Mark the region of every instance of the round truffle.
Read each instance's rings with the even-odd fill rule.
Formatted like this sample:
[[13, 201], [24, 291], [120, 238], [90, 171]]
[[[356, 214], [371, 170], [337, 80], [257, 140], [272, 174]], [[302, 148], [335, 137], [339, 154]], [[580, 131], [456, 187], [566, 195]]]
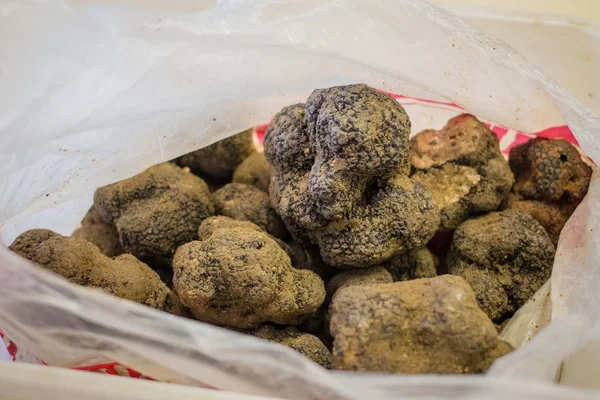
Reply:
[[516, 179], [513, 189], [513, 194], [508, 200], [507, 204], [508, 208], [518, 209], [531, 215], [546, 229], [554, 244], [558, 244], [558, 239], [563, 226], [587, 193], [591, 176], [592, 170], [582, 159], [576, 148], [566, 141], [562, 139], [553, 140], [541, 138], [536, 138], [511, 149], [509, 162]]
[[296, 325], [305, 320], [320, 307], [325, 297], [324, 283], [313, 271], [293, 269], [289, 257], [276, 241], [265, 232], [250, 228], [240, 226], [214, 229], [211, 235], [202, 240], [187, 243], [178, 249], [173, 260], [174, 278], [174, 288], [179, 295], [183, 304], [190, 308], [195, 317], [199, 320], [219, 325], [245, 329], [254, 328], [263, 323], [270, 322], [286, 325]]
[[508, 210], [501, 212], [495, 212], [468, 220], [456, 229], [447, 259], [448, 270], [451, 274], [463, 277], [473, 288], [480, 306], [493, 321], [500, 321], [511, 316], [522, 305], [541, 287], [550, 276], [554, 259], [555, 249], [546, 231], [533, 217], [518, 210]]
[[448, 374], [481, 373], [486, 371], [495, 359], [513, 350], [509, 344], [499, 339], [495, 324], [478, 308], [473, 291], [462, 278], [449, 275], [439, 277], [384, 284], [345, 287], [337, 292], [331, 304], [331, 333], [334, 339], [332, 365], [334, 369], [411, 374], [435, 373]]

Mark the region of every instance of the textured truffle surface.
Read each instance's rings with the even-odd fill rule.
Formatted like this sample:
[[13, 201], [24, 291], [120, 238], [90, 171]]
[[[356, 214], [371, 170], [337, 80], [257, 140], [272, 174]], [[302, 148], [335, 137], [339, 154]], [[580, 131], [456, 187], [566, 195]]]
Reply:
[[509, 344], [500, 340], [495, 326], [478, 307], [473, 291], [462, 278], [448, 275], [438, 277], [386, 284], [346, 287], [336, 292], [331, 307], [331, 332], [334, 338], [332, 368], [356, 371], [371, 371], [408, 374], [436, 373], [447, 374], [480, 373], [486, 371], [495, 359], [513, 350]]
[[164, 163], [152, 167], [140, 174], [128, 179], [97, 189], [94, 196], [96, 209], [103, 220], [114, 225], [118, 233], [124, 250], [143, 260], [150, 260], [170, 257], [180, 245], [196, 239], [198, 227], [204, 219], [214, 214], [214, 206], [207, 185], [201, 179], [171, 163]]
[[426, 130], [416, 135], [410, 142], [410, 160], [412, 171], [411, 179], [425, 185], [431, 192], [441, 211], [440, 231], [452, 231], [471, 215], [496, 210], [506, 198], [512, 186], [514, 178], [507, 163], [500, 152], [498, 138], [480, 120], [469, 114], [462, 114], [448, 121], [447, 125], [441, 130]]
[[339, 267], [361, 267], [375, 265], [417, 246], [423, 245], [433, 234], [439, 223], [439, 210], [428, 190], [421, 184], [408, 180], [408, 137], [411, 124], [403, 108], [392, 98], [365, 85], [352, 85], [314, 91], [305, 104], [297, 104], [285, 108], [274, 117], [265, 135], [265, 156], [274, 169], [270, 188], [271, 202], [296, 240], [318, 246], [323, 260], [328, 264]]
[[316, 274], [308, 270], [298, 270], [292, 267], [289, 256], [270, 235], [256, 227], [242, 226], [223, 226], [219, 228], [215, 226], [214, 220], [208, 219], [205, 224], [212, 224], [211, 228], [200, 227], [200, 240], [187, 243], [178, 249], [173, 260], [174, 286], [183, 304], [190, 308], [195, 317], [199, 320], [219, 325], [245, 329], [254, 328], [263, 323], [270, 322], [285, 325], [296, 325], [305, 320], [320, 307], [325, 297], [324, 283]]
[[130, 254], [123, 254], [113, 258], [107, 257], [93, 244], [81, 238], [63, 236], [51, 231], [42, 229], [34, 229], [25, 232], [15, 239], [10, 249], [20, 255], [32, 261], [42, 267], [59, 274], [73, 283], [88, 287], [99, 288], [112, 295], [129, 300], [160, 310], [182, 316], [187, 314], [176, 295], [164, 284], [153, 270]]
[[554, 259], [555, 249], [549, 237], [541, 225], [532, 216], [517, 210], [509, 210], [501, 212], [495, 212], [466, 221], [455, 231], [447, 261], [449, 272], [462, 277], [472, 286], [480, 306], [493, 321], [500, 321], [510, 316], [540, 288], [550, 276]]

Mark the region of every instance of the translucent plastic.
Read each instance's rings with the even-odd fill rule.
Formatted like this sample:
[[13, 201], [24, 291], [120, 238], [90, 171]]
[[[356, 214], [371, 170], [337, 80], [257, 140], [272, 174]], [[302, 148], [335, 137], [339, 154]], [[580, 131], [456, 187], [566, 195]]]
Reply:
[[[167, 160], [269, 119], [282, 106], [303, 100], [313, 88], [358, 82], [408, 96], [450, 100], [482, 118], [528, 133], [567, 123], [588, 156], [600, 161], [600, 121], [586, 108], [503, 43], [472, 28], [453, 15], [422, 1], [296, 0], [193, 2], [169, 2], [169, 11], [145, 2], [24, 1], [0, 2], [0, 177], [0, 219], [4, 222], [5, 243], [21, 230], [38, 226], [61, 230], [81, 218], [95, 188], [133, 175], [158, 162]], [[583, 346], [600, 342], [600, 241], [595, 240], [600, 230], [600, 182], [595, 170], [589, 194], [563, 230], [548, 291], [550, 303], [538, 308], [530, 304], [519, 311], [525, 325], [516, 321], [502, 334], [521, 348], [496, 362], [486, 377], [406, 377], [328, 372], [287, 348], [197, 322], [179, 318], [70, 284], [0, 247], [0, 326], [10, 338], [52, 365], [72, 366], [110, 360], [119, 362], [161, 380], [292, 399], [503, 398], [547, 399], [552, 385], [539, 392], [522, 390], [530, 383], [508, 387], [517, 381], [553, 382], [559, 376], [562, 360]], [[597, 369], [600, 359], [582, 361]], [[550, 312], [552, 322], [532, 337], [547, 321]], [[527, 323], [540, 320], [534, 330]]]

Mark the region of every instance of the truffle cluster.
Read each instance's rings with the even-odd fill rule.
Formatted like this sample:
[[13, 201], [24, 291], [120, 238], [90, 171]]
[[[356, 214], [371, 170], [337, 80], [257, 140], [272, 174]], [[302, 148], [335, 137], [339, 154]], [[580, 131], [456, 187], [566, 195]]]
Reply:
[[23, 232], [10, 247], [16, 253], [74, 283], [100, 289], [112, 295], [170, 313], [226, 328], [289, 347], [325, 368], [407, 374], [437, 373], [441, 374], [484, 373], [496, 359], [513, 350], [497, 331], [549, 279], [560, 231], [588, 190], [591, 172], [574, 146], [563, 140], [535, 139], [512, 149], [508, 163], [502, 156], [496, 136], [476, 117], [465, 113], [452, 119], [440, 130], [425, 130], [409, 140], [410, 120], [404, 109], [391, 97], [362, 84], [315, 90], [304, 103], [287, 106], [276, 115], [265, 134], [264, 154], [255, 148], [252, 130], [245, 131], [166, 163], [156, 165], [131, 178], [97, 189], [92, 206], [71, 238], [42, 228]]

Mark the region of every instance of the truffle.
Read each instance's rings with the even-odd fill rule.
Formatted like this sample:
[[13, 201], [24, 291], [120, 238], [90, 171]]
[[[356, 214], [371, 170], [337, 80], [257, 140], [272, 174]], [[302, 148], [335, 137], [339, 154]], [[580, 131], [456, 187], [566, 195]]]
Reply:
[[93, 244], [81, 238], [63, 236], [51, 231], [42, 229], [34, 229], [25, 232], [15, 239], [9, 249], [41, 266], [62, 276], [71, 282], [88, 287], [99, 288], [112, 295], [129, 300], [160, 310], [182, 316], [186, 315], [186, 311], [182, 306], [177, 297], [160, 279], [158, 275], [148, 266], [129, 254], [123, 254], [113, 258], [107, 257]]
[[204, 219], [214, 214], [214, 208], [207, 185], [199, 178], [170, 163], [164, 163], [152, 167], [140, 174], [128, 179], [97, 189], [94, 196], [94, 200], [98, 213], [104, 221], [113, 224], [118, 232], [123, 249], [140, 259], [150, 261], [157, 259], [170, 257], [181, 244], [197, 239], [198, 227]]
[[546, 230], [555, 245], [557, 243], [561, 230], [578, 205], [583, 199], [588, 189], [592, 170], [582, 159], [576, 148], [563, 139], [553, 140], [537, 138], [511, 149], [509, 162], [516, 179], [513, 189], [513, 193], [508, 200], [508, 208], [521, 210], [529, 214], [537, 220]]
[[331, 353], [317, 337], [310, 334], [303, 333], [294, 327], [288, 327], [281, 329], [277, 329], [272, 326], [266, 325], [258, 328], [253, 333], [256, 337], [267, 340], [287, 346], [295, 350], [304, 356], [319, 364], [327, 369], [331, 369]]
[[477, 306], [475, 295], [467, 283], [460, 277], [446, 275], [438, 277], [385, 284], [346, 287], [338, 291], [333, 299], [331, 307], [331, 332], [334, 338], [332, 367], [336, 369], [411, 374], [437, 373], [446, 374], [480, 373], [486, 371], [494, 361], [512, 350], [511, 345], [499, 339], [495, 326]]
[[179, 165], [190, 168], [193, 173], [198, 174], [205, 174], [216, 179], [231, 179], [233, 173], [237, 166], [255, 150], [253, 142], [253, 129], [249, 129], [234, 135], [226, 138], [204, 148], [189, 153], [184, 155], [178, 159]]
[[235, 183], [240, 183], [252, 185], [268, 193], [271, 178], [270, 167], [268, 162], [262, 152], [254, 152], [238, 165], [234, 172], [232, 181]]
[[215, 206], [215, 213], [222, 215], [227, 216], [236, 220], [252, 222], [267, 232], [276, 237], [281, 238], [285, 238], [288, 233], [283, 222], [275, 210], [271, 207], [269, 197], [267, 194], [254, 186], [240, 183], [229, 183], [213, 193], [213, 198]]
[[174, 286], [183, 304], [188, 306], [197, 319], [218, 325], [247, 329], [254, 328], [263, 323], [270, 322], [286, 325], [296, 325], [305, 320], [320, 307], [325, 297], [324, 283], [314, 272], [306, 270], [298, 270], [292, 267], [290, 258], [274, 239], [264, 232], [255, 228], [242, 226], [217, 228], [213, 224], [211, 236], [201, 234], [202, 240], [186, 243], [178, 249], [173, 260]]
[[473, 288], [481, 308], [493, 321], [497, 322], [509, 317], [535, 293], [550, 277], [555, 253], [554, 246], [542, 226], [529, 215], [517, 210], [508, 210], [501, 212], [495, 212], [468, 220], [456, 229], [447, 259], [447, 265], [450, 273], [464, 278]]
[[463, 114], [449, 120], [446, 126], [441, 131], [425, 130], [410, 140], [410, 161], [412, 172], [411, 179], [425, 185], [431, 192], [441, 211], [440, 231], [452, 231], [471, 215], [496, 210], [507, 196], [512, 186], [514, 178], [507, 163], [500, 152], [498, 138], [480, 121], [470, 114]]
[[124, 252], [119, 240], [119, 235], [115, 227], [108, 223], [104, 222], [97, 212], [96, 207], [92, 206], [83, 219], [81, 223], [81, 227], [75, 230], [72, 234], [73, 237], [78, 237], [84, 239], [98, 247], [103, 254], [109, 257], [120, 255]]
[[362, 84], [313, 91], [306, 104], [288, 106], [275, 116], [265, 134], [265, 156], [274, 169], [270, 188], [271, 202], [296, 240], [318, 246], [323, 260], [328, 264], [339, 267], [362, 267], [378, 264], [392, 257], [424, 244], [434, 233], [439, 223], [439, 210], [428, 190], [421, 184], [408, 180], [408, 141], [410, 122], [405, 110], [390, 96]]

